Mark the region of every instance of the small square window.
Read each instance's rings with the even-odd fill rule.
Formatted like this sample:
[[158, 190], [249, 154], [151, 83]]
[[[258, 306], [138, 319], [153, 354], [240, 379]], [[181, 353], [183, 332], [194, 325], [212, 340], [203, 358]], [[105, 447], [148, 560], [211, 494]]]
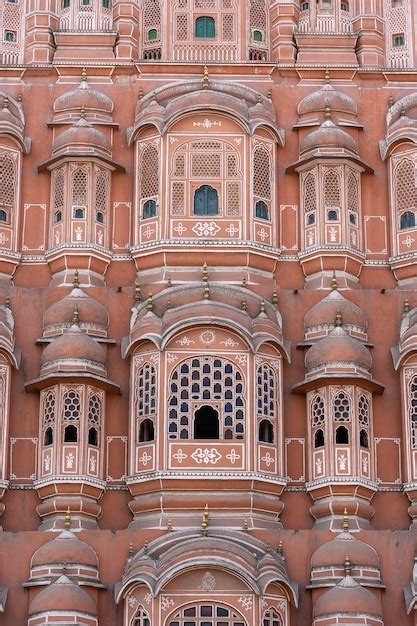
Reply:
[[91, 4], [91, 0], [81, 0], [81, 5], [84, 6], [90, 6]]
[[17, 1], [18, 0], [5, 0], [9, 3], [15, 3], [16, 5]]
[[405, 45], [405, 38], [404, 34], [398, 34], [393, 36], [393, 43], [394, 47], [400, 47]]
[[391, 0], [391, 4], [392, 8], [401, 8], [403, 5], [403, 0]]
[[70, 8], [70, 0], [62, 0], [62, 7], [63, 9]]
[[107, 9], [110, 8], [110, 0], [102, 0], [102, 7]]
[[302, 2], [301, 6], [301, 10], [304, 11], [308, 10], [309, 8], [309, 2]]
[[4, 40], [7, 42], [15, 42], [16, 40], [16, 33], [17, 32], [13, 31], [6, 30], [4, 34]]

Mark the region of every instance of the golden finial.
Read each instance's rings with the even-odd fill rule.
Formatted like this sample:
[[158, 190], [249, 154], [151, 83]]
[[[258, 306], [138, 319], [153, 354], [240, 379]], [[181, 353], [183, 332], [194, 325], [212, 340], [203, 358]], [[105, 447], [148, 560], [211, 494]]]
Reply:
[[267, 93], [267, 95], [268, 99], [272, 100], [272, 89], [269, 89]]
[[390, 95], [389, 100], [389, 105], [390, 109], [395, 103], [395, 101], [392, 95], [391, 97]]
[[129, 547], [128, 554], [130, 560], [133, 556], [133, 544], [131, 540], [129, 543]]
[[335, 326], [337, 327], [341, 327], [342, 325], [342, 318], [341, 311], [339, 310], [336, 311]]
[[256, 99], [257, 103], [261, 103], [262, 97], [263, 96], [259, 93], [256, 94]]
[[147, 540], [146, 539], [144, 546], [144, 553], [146, 554], [148, 553], [148, 549], [149, 545]]
[[70, 508], [71, 507], [68, 507], [66, 513], [64, 523], [64, 527], [67, 531], [70, 530], [72, 523]]
[[167, 300], [166, 309], [170, 309], [172, 305], [171, 299], [169, 299]]
[[326, 121], [331, 119], [331, 109], [329, 104], [327, 103], [325, 107], [325, 111], [324, 112]]
[[10, 309], [11, 307], [11, 301], [9, 296], [7, 296], [5, 300], [5, 307]]
[[274, 291], [272, 297], [272, 305], [273, 303], [276, 307], [278, 304], [278, 295], [276, 291]]
[[243, 528], [242, 528], [244, 532], [248, 532], [248, 521], [246, 517], [243, 522]]
[[203, 535], [207, 536], [208, 532], [209, 520], [209, 508], [207, 502], [206, 504], [203, 512], [203, 516], [201, 526], [201, 530]]
[[86, 69], [87, 68], [83, 67], [81, 75], [81, 80], [83, 81], [87, 81], [87, 74]]
[[9, 107], [9, 100], [8, 96], [5, 96], [3, 100], [3, 107], [4, 109], [8, 109]]
[[17, 102], [21, 103], [23, 99], [22, 96], [22, 95], [20, 92], [17, 96]]
[[345, 507], [343, 515], [343, 520], [342, 525], [343, 531], [348, 532], [349, 530], [349, 518], [347, 509]]
[[168, 519], [167, 527], [167, 531], [170, 532], [174, 531], [173, 530], [172, 520], [170, 519]]
[[203, 75], [203, 88], [206, 89], [209, 87], [209, 74], [208, 70], [207, 65], [204, 66]]
[[344, 570], [345, 576], [350, 576], [352, 571], [350, 559], [348, 555], [346, 555], [344, 563]]
[[331, 283], [331, 287], [333, 290], [337, 290], [338, 288], [338, 283], [336, 275], [336, 273], [334, 270]]
[[153, 311], [153, 296], [151, 292], [150, 292], [148, 296], [147, 303], [147, 307], [148, 311]]
[[168, 288], [171, 288], [172, 286], [172, 282], [170, 277], [168, 277], [167, 280], [167, 284]]
[[266, 311], [265, 301], [263, 299], [260, 304], [260, 309], [259, 311], [260, 315], [261, 313], [265, 313]]
[[403, 309], [403, 310], [405, 314], [409, 312], [410, 310], [410, 304], [407, 298], [406, 298], [404, 302]]
[[138, 100], [141, 100], [143, 98], [144, 94], [143, 90], [144, 89], [140, 88], [138, 94]]
[[208, 269], [207, 262], [204, 262], [203, 266], [202, 281], [206, 283], [208, 282]]
[[402, 107], [401, 110], [401, 117], [405, 117], [406, 115], [406, 111], [404, 107]]
[[80, 114], [80, 118], [85, 119], [86, 113], [84, 105], [81, 107]]
[[77, 306], [75, 306], [73, 313], [72, 320], [72, 324], [74, 324], [78, 325], [79, 323], [79, 311]]
[[140, 303], [141, 299], [141, 289], [139, 284], [135, 283], [134, 298], [134, 299], [136, 303]]
[[325, 74], [324, 78], [326, 83], [330, 83], [330, 73], [328, 68], [326, 68], [325, 73]]
[[241, 310], [245, 313], [246, 313], [248, 309], [246, 300], [244, 300], [243, 302], [242, 300], [241, 306]]
[[74, 273], [73, 283], [73, 287], [76, 288], [77, 288], [80, 286], [79, 273], [77, 269], [76, 269]]
[[247, 282], [246, 278], [243, 278], [242, 281], [242, 287], [246, 287], [247, 286]]
[[204, 299], [206, 300], [210, 299], [210, 289], [208, 283], [206, 283], [204, 289]]
[[283, 543], [282, 539], [280, 539], [277, 549], [277, 553], [280, 555], [284, 554], [283, 553]]

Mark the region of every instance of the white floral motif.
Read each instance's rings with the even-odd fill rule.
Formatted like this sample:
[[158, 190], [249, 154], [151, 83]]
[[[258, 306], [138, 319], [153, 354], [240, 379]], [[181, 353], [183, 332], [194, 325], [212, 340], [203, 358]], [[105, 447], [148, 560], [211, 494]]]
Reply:
[[178, 234], [181, 238], [182, 236], [187, 230], [187, 229], [181, 222], [176, 226], [175, 226], [173, 230], [178, 233]]
[[226, 340], [219, 342], [226, 347], [234, 347], [239, 344], [229, 336]]
[[408, 248], [410, 248], [415, 241], [410, 235], [407, 235], [406, 240], [405, 238], [402, 242], [404, 246], [405, 245]]
[[239, 230], [235, 225], [231, 223], [227, 229], [226, 227], [226, 231], [232, 239], [239, 231]]
[[137, 606], [138, 602], [138, 600], [132, 596], [128, 596], [127, 599], [127, 603], [130, 608], [135, 607]]
[[181, 448], [174, 454], [173, 453], [173, 458], [177, 460], [178, 463], [181, 463], [186, 459], [188, 455], [183, 452]]
[[243, 366], [247, 364], [247, 355], [243, 354], [237, 354], [235, 358], [238, 363]]
[[368, 466], [369, 462], [367, 457], [365, 455], [362, 459], [362, 465], [363, 471], [366, 475], [368, 472]]
[[307, 234], [307, 242], [308, 246], [312, 246], [314, 243], [314, 233], [311, 231], [310, 230]]
[[191, 229], [195, 234], [200, 237], [205, 236], [205, 237], [210, 236], [215, 236], [220, 229], [220, 228], [216, 223], [212, 221], [213, 222], [199, 222]]
[[94, 474], [96, 471], [97, 464], [97, 460], [96, 457], [90, 457], [89, 462], [89, 471]]
[[193, 122], [193, 126], [198, 127], [202, 127], [206, 129], [210, 129], [212, 126], [216, 126], [221, 127], [222, 125], [221, 121], [217, 122], [213, 121], [207, 118], [206, 118], [201, 122]]
[[329, 228], [329, 234], [331, 243], [332, 242], [337, 242], [337, 230], [334, 228]]
[[148, 462], [152, 460], [152, 455], [150, 455], [145, 451], [144, 450], [142, 457], [141, 457], [138, 459], [139, 463], [143, 464], [144, 467], [146, 467], [148, 463]]
[[258, 236], [261, 240], [263, 243], [269, 236], [266, 230], [262, 227], [262, 228], [258, 230]]
[[57, 246], [60, 242], [60, 234], [61, 233], [57, 232], [55, 234], [55, 243]]
[[316, 473], [318, 474], [322, 474], [323, 462], [321, 458], [316, 458], [315, 464], [316, 468]]
[[174, 605], [174, 600], [171, 598], [170, 598], [163, 596], [161, 599], [161, 607], [162, 611], [165, 611], [173, 605]]
[[150, 239], [151, 237], [154, 233], [155, 232], [153, 228], [148, 224], [146, 228], [144, 229], [142, 233], [143, 235], [146, 239]]
[[215, 334], [211, 331], [203, 331], [205, 332], [201, 333], [200, 338], [203, 343], [211, 343], [213, 342], [215, 338]]
[[3, 244], [8, 241], [9, 241], [9, 239], [2, 231], [0, 234], [0, 243]]
[[102, 246], [104, 237], [102, 231], [99, 231], [97, 234], [97, 243]]
[[261, 609], [265, 608], [268, 604], [268, 602], [264, 599], [266, 598], [261, 598], [260, 603], [260, 605]]
[[230, 453], [226, 455], [226, 458], [230, 460], [230, 461], [233, 465], [237, 462], [236, 461], [240, 459], [240, 455], [238, 454], [234, 448], [233, 447]]
[[210, 592], [214, 590], [216, 586], [216, 580], [214, 576], [209, 572], [207, 571], [202, 577], [202, 582], [199, 588], [199, 590]]
[[253, 605], [253, 600], [251, 596], [241, 596], [238, 601], [241, 603], [242, 607], [247, 611], [251, 609]]
[[65, 464], [67, 469], [72, 469], [74, 465], [75, 458], [73, 453], [71, 452], [69, 453], [68, 453], [65, 459]]
[[75, 230], [75, 237], [76, 241], [82, 241], [83, 239], [83, 230], [79, 225]]
[[357, 235], [355, 231], [352, 231], [351, 233], [351, 237], [352, 245], [356, 247], [357, 243]]
[[178, 360], [178, 356], [172, 353], [168, 353], [167, 356], [167, 360], [170, 364]]
[[198, 465], [203, 463], [207, 465], [209, 464], [213, 465], [217, 463], [222, 457], [220, 453], [214, 448], [208, 449], [210, 448], [197, 448], [191, 456], [196, 462]]
[[50, 455], [46, 455], [44, 458], [44, 472], [49, 472], [51, 467], [51, 459]]
[[150, 592], [148, 593], [144, 596], [144, 601], [149, 605], [151, 603], [152, 599], [152, 595]]
[[347, 459], [346, 455], [342, 454], [341, 453], [338, 457], [338, 462], [339, 468], [342, 472], [343, 471], [347, 469]]
[[266, 466], [269, 468], [275, 461], [273, 457], [271, 455], [269, 451], [268, 450], [266, 454], [264, 457], [263, 456], [261, 460], [265, 462]]
[[176, 341], [176, 343], [182, 346], [188, 346], [195, 343], [195, 341], [186, 336], [183, 336], [182, 338]]

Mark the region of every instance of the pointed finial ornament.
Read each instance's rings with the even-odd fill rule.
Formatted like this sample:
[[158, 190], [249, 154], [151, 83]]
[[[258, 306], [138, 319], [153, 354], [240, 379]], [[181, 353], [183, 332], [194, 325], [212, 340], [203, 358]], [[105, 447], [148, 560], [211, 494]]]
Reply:
[[246, 287], [247, 286], [247, 282], [246, 278], [243, 278], [242, 281], [242, 287]]
[[246, 313], [248, 309], [246, 300], [244, 300], [243, 302], [242, 300], [241, 306], [241, 310], [245, 313]]
[[328, 68], [326, 68], [325, 73], [325, 74], [324, 78], [326, 83], [330, 83], [330, 73]]
[[390, 108], [395, 104], [395, 100], [392, 95], [391, 97], [390, 95], [389, 100], [389, 106]]
[[129, 543], [129, 547], [128, 556], [130, 560], [133, 556], [133, 544], [131, 540]]
[[206, 283], [204, 289], [204, 298], [205, 300], [209, 300], [210, 298], [210, 290], [209, 285], [210, 284]]
[[86, 115], [86, 113], [84, 105], [81, 108], [80, 113], [80, 117], [81, 119], [85, 119]]
[[5, 96], [3, 100], [3, 108], [5, 109], [9, 109], [9, 100], [8, 96]]
[[259, 313], [262, 314], [260, 313], [265, 313], [266, 311], [266, 307], [265, 302], [263, 299], [260, 304], [260, 308]]
[[205, 283], [209, 282], [208, 281], [208, 267], [207, 262], [204, 262], [203, 266], [202, 281]]
[[347, 509], [345, 507], [343, 515], [343, 520], [342, 525], [343, 531], [348, 532], [349, 530], [349, 518]]
[[72, 320], [72, 324], [78, 325], [80, 320], [79, 319], [79, 311], [77, 306], [75, 306], [73, 313]]
[[409, 299], [405, 299], [403, 307], [403, 310], [405, 314], [409, 312], [410, 310], [410, 304], [408, 300]]
[[11, 301], [9, 296], [7, 296], [5, 300], [5, 307], [9, 309], [11, 308]]
[[167, 527], [167, 531], [170, 532], [174, 531], [173, 530], [172, 520], [170, 519], [168, 519]]
[[276, 291], [274, 291], [272, 297], [272, 304], [276, 306], [278, 305], [278, 295]]
[[64, 527], [67, 531], [70, 530], [72, 523], [70, 508], [71, 507], [68, 507], [66, 513], [64, 523]]
[[406, 111], [404, 107], [402, 107], [401, 110], [401, 117], [405, 117], [406, 115]]
[[209, 520], [209, 508], [207, 502], [206, 504], [203, 512], [203, 516], [201, 526], [202, 535], [207, 536], [208, 532]]
[[86, 69], [87, 68], [83, 67], [81, 75], [81, 80], [83, 81], [87, 81], [87, 74]]
[[344, 570], [345, 576], [350, 576], [352, 571], [351, 564], [350, 560], [349, 555], [346, 555], [344, 563]]
[[73, 287], [76, 288], [77, 288], [80, 286], [79, 273], [77, 269], [76, 269], [74, 273], [73, 283]]
[[242, 530], [245, 532], [248, 532], [248, 521], [246, 517], [243, 522], [243, 526]]
[[337, 290], [338, 288], [338, 283], [336, 275], [336, 273], [334, 270], [331, 283], [331, 287], [333, 290]]
[[146, 554], [148, 553], [148, 549], [149, 545], [148, 546], [148, 542], [146, 539], [144, 546], [144, 553]]
[[339, 310], [336, 311], [335, 326], [337, 327], [341, 327], [342, 325], [342, 318], [341, 311]]
[[331, 119], [331, 108], [329, 104], [327, 103], [325, 107], [325, 111], [324, 112], [326, 121]]
[[137, 304], [140, 303], [141, 299], [141, 289], [139, 284], [135, 283], [134, 298], [134, 299]]
[[168, 288], [171, 288], [172, 286], [172, 282], [170, 277], [168, 277], [167, 280], [167, 284]]
[[206, 89], [209, 87], [209, 74], [208, 70], [207, 65], [204, 66], [203, 75], [203, 88]]
[[283, 553], [283, 543], [282, 539], [280, 539], [277, 549], [277, 553], [280, 555], [284, 554]]
[[151, 292], [150, 292], [148, 296], [147, 303], [147, 307], [148, 311], [153, 311], [153, 296]]

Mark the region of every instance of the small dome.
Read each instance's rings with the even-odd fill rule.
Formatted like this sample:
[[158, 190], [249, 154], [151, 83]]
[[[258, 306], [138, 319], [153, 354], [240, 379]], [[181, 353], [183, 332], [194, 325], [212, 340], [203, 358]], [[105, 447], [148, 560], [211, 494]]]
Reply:
[[51, 326], [63, 325], [71, 320], [75, 309], [78, 310], [80, 322], [84, 325], [89, 325], [98, 326], [107, 329], [108, 323], [108, 314], [106, 308], [78, 287], [74, 287], [69, 294], [62, 299], [52, 305], [45, 311], [43, 323], [44, 329]]
[[357, 106], [355, 100], [348, 95], [335, 90], [330, 83], [326, 83], [321, 90], [312, 93], [303, 98], [298, 105], [298, 115], [315, 112], [321, 112], [328, 106], [330, 106], [331, 110], [351, 114], [357, 116]]
[[43, 366], [48, 363], [63, 360], [78, 360], [90, 361], [102, 365], [106, 365], [106, 353], [99, 343], [98, 343], [84, 332], [77, 325], [73, 324], [69, 330], [52, 341], [43, 351], [41, 359], [41, 365]]
[[334, 326], [336, 315], [340, 312], [344, 324], [356, 326], [366, 330], [367, 324], [367, 319], [365, 314], [362, 309], [352, 302], [344, 297], [337, 289], [333, 289], [326, 297], [318, 302], [308, 311], [305, 317], [304, 324], [305, 328], [315, 327], [321, 325], [329, 325]]
[[358, 150], [356, 142], [346, 131], [339, 128], [329, 119], [326, 119], [320, 127], [306, 136], [301, 143], [300, 150], [301, 153], [318, 148], [325, 148], [346, 149], [357, 154]]
[[78, 149], [86, 145], [89, 152], [93, 148], [105, 151], [106, 153], [110, 154], [111, 148], [110, 143], [103, 133], [96, 129], [84, 118], [80, 118], [75, 124], [57, 136], [54, 142], [53, 151], [55, 152], [70, 148], [74, 148]]
[[377, 597], [370, 591], [359, 584], [350, 576], [345, 576], [340, 583], [319, 597], [313, 608], [313, 618], [325, 615], [351, 613], [366, 615], [382, 616], [382, 609], [381, 604]]
[[101, 111], [111, 115], [114, 107], [112, 100], [106, 95], [91, 88], [86, 80], [83, 80], [76, 89], [62, 94], [55, 100], [53, 109], [55, 113], [59, 113], [72, 110], [80, 110], [83, 108], [87, 110]]
[[63, 575], [53, 583], [36, 595], [29, 607], [29, 615], [33, 615], [39, 613], [45, 613], [49, 611], [56, 611], [63, 612], [68, 611], [80, 613], [86, 613], [90, 615], [96, 615], [96, 606], [94, 601], [88, 593], [80, 587], [72, 582], [67, 576]]
[[305, 365], [308, 370], [330, 363], [341, 362], [355, 363], [369, 370], [372, 364], [372, 360], [369, 350], [359, 341], [346, 333], [342, 327], [336, 325], [336, 328], [328, 335], [310, 347], [305, 356]]
[[92, 548], [86, 543], [77, 538], [73, 532], [65, 530], [52, 540], [44, 544], [34, 553], [31, 563], [31, 567], [34, 567], [53, 564], [79, 564], [91, 566], [97, 569], [98, 565], [97, 556]]
[[313, 554], [311, 560], [311, 564], [312, 568], [330, 567], [344, 562], [347, 553], [353, 566], [364, 565], [379, 569], [380, 564], [377, 552], [369, 545], [355, 538], [349, 532], [342, 532], [334, 539], [320, 546]]

